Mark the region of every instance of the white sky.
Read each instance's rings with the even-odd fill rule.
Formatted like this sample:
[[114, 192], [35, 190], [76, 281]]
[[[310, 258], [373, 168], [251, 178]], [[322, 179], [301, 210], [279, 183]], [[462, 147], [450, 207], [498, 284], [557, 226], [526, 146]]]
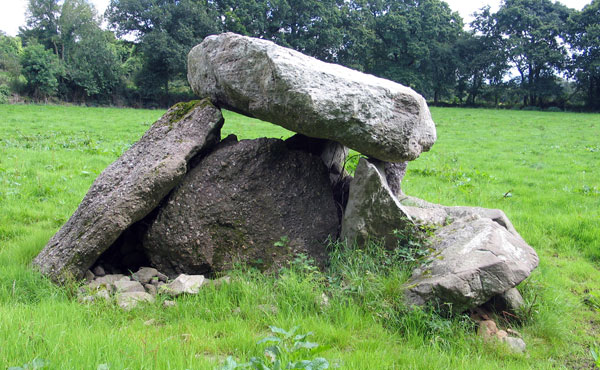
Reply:
[[[10, 35], [16, 35], [20, 26], [24, 25], [25, 21], [25, 12], [27, 0], [0, 0], [0, 29]], [[490, 5], [493, 11], [497, 10], [501, 0], [444, 0], [450, 5], [451, 9], [459, 12], [465, 21], [465, 23], [469, 23], [472, 19], [471, 14], [486, 5]], [[591, 2], [591, 0], [562, 0], [560, 2], [572, 8], [580, 9]], [[91, 0], [100, 14], [102, 15], [110, 0]]]

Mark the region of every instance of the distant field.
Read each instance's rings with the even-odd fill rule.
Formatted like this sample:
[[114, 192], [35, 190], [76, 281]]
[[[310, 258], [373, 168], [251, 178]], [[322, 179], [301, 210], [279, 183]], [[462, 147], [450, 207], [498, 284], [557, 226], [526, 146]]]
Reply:
[[[61, 225], [70, 217], [96, 176], [144, 133], [163, 111], [81, 107], [0, 105], [0, 367], [21, 366], [38, 358], [45, 359], [51, 369], [95, 369], [102, 363], [113, 369], [213, 369], [231, 355], [243, 362], [262, 351], [257, 341], [268, 334], [268, 325], [314, 332], [311, 340], [323, 345], [318, 355], [346, 369], [458, 368], [481, 369], [516, 368], [591, 368], [593, 363], [590, 348], [600, 349], [600, 115], [447, 108], [432, 108], [439, 138], [432, 150], [410, 164], [403, 186], [405, 193], [446, 205], [469, 205], [503, 209], [525, 239], [539, 252], [541, 266], [519, 287], [528, 303], [523, 325], [512, 323], [529, 345], [525, 355], [510, 354], [504, 347], [483, 343], [466, 317], [442, 318], [428, 312], [405, 313], [395, 310], [397, 288], [390, 277], [377, 287], [365, 275], [360, 286], [370, 287], [367, 295], [359, 290], [333, 294], [327, 308], [316, 303], [328, 286], [321, 276], [292, 270], [278, 279], [235, 270], [233, 283], [220, 289], [208, 288], [198, 296], [180, 298], [177, 308], [165, 309], [158, 303], [127, 313], [112, 305], [81, 306], [73, 297], [73, 287], [57, 288], [29, 268], [29, 263]], [[223, 136], [234, 132], [239, 138], [288, 137], [289, 131], [227, 111]], [[276, 306], [276, 312], [262, 309], [258, 305]]]

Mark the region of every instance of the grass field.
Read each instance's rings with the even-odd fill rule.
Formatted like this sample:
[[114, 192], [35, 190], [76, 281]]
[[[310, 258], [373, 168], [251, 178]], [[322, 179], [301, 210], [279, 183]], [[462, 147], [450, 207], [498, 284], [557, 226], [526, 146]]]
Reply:
[[[540, 255], [540, 267], [519, 288], [528, 302], [521, 321], [508, 324], [521, 332], [529, 347], [524, 355], [512, 354], [502, 346], [483, 342], [476, 334], [473, 323], [466, 317], [443, 318], [425, 310], [408, 312], [399, 308], [397, 276], [380, 268], [370, 256], [354, 256], [354, 263], [343, 264], [348, 290], [333, 291], [323, 275], [301, 263], [283, 272], [278, 279], [239, 269], [232, 272], [233, 282], [220, 288], [208, 287], [197, 296], [179, 298], [177, 307], [164, 309], [159, 302], [127, 313], [112, 304], [81, 306], [73, 296], [74, 287], [58, 288], [30, 269], [29, 263], [76, 208], [96, 176], [134, 142], [163, 112], [143, 110], [49, 106], [0, 106], [0, 368], [23, 365], [42, 358], [50, 369], [217, 369], [229, 355], [242, 362], [263, 352], [257, 341], [269, 333], [269, 324], [284, 328], [299, 326], [299, 332], [314, 332], [311, 340], [320, 344], [316, 355], [326, 358], [332, 366], [350, 369], [454, 368], [459, 369], [536, 368], [593, 368], [592, 349], [600, 350], [600, 115], [443, 108], [432, 109], [440, 138], [432, 150], [411, 164], [403, 185], [405, 193], [446, 205], [473, 205], [503, 209], [519, 231]], [[241, 138], [288, 137], [289, 131], [226, 111], [223, 135], [235, 133]], [[324, 291], [331, 297], [328, 307], [319, 303]]]

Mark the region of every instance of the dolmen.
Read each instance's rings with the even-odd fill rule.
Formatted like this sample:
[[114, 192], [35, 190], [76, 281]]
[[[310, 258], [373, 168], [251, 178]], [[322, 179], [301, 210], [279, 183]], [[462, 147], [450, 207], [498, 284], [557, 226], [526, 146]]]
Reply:
[[[429, 244], [433, 251], [416, 270], [403, 288], [406, 305], [442, 304], [459, 313], [501, 297], [516, 307], [521, 299], [515, 287], [537, 267], [539, 257], [522, 238], [502, 211], [481, 208], [440, 206], [403, 194], [401, 186], [407, 163], [430, 149], [436, 140], [436, 130], [425, 99], [408, 87], [334, 64], [326, 63], [264, 40], [227, 33], [207, 37], [188, 54], [188, 81], [201, 100], [174, 105], [144, 134], [142, 138], [99, 175], [73, 215], [32, 262], [37, 269], [57, 283], [79, 280], [100, 268], [113, 275], [151, 266], [171, 279], [182, 274], [209, 275], [228, 270], [238, 262], [266, 271], [276, 271], [301, 252], [323, 267], [327, 265], [327, 241], [339, 240], [362, 244], [375, 239], [391, 249], [398, 247], [397, 233], [410, 234], [424, 226], [434, 230]], [[298, 134], [286, 140], [274, 139], [238, 140], [233, 134], [221, 140], [222, 107], [279, 125]], [[344, 168], [349, 148], [363, 155], [352, 178]]]

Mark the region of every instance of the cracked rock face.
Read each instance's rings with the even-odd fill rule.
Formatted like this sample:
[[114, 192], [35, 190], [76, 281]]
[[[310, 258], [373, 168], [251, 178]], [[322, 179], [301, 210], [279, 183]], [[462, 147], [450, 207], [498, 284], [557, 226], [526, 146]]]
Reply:
[[328, 237], [336, 237], [338, 217], [327, 169], [319, 157], [300, 150], [290, 150], [283, 141], [276, 139], [238, 140], [231, 136], [222, 142], [193, 168], [178, 188], [174, 190], [160, 210], [155, 221], [150, 227], [143, 244], [153, 266], [173, 277], [179, 273], [200, 274], [224, 270], [231, 267], [234, 262], [243, 262], [263, 270], [275, 269], [298, 253], [304, 253], [321, 263], [326, 259], [325, 245]]
[[204, 100], [191, 106], [175, 105], [145, 133], [143, 137], [98, 176], [75, 212], [67, 222], [50, 240], [46, 246], [34, 260], [33, 264], [43, 273], [56, 282], [63, 282], [73, 279], [81, 279], [102, 253], [106, 251], [127, 228], [150, 213], [159, 203], [182, 179], [187, 171], [188, 161], [196, 154], [216, 144], [220, 137], [220, 129], [223, 123], [221, 112], [208, 101]]
[[406, 285], [405, 298], [409, 305], [423, 305], [428, 302], [435, 302], [441, 305], [448, 305], [453, 312], [462, 312], [470, 308], [480, 306], [495, 296], [513, 288], [527, 277], [538, 264], [538, 257], [534, 250], [519, 236], [511, 233], [504, 227], [490, 218], [482, 218], [476, 215], [471, 215], [439, 229], [435, 234], [432, 248], [436, 251], [421, 267], [415, 270], [410, 280]]
[[293, 50], [279, 46], [272, 42], [230, 33], [206, 37], [203, 42], [192, 49], [188, 56], [188, 81], [196, 94], [202, 97], [209, 97], [218, 104], [250, 116], [265, 120], [310, 137], [333, 140], [359, 152], [383, 161], [398, 162], [416, 159], [424, 151], [428, 151], [436, 139], [436, 131], [425, 99], [410, 88], [393, 82], [337, 65], [323, 62]]

